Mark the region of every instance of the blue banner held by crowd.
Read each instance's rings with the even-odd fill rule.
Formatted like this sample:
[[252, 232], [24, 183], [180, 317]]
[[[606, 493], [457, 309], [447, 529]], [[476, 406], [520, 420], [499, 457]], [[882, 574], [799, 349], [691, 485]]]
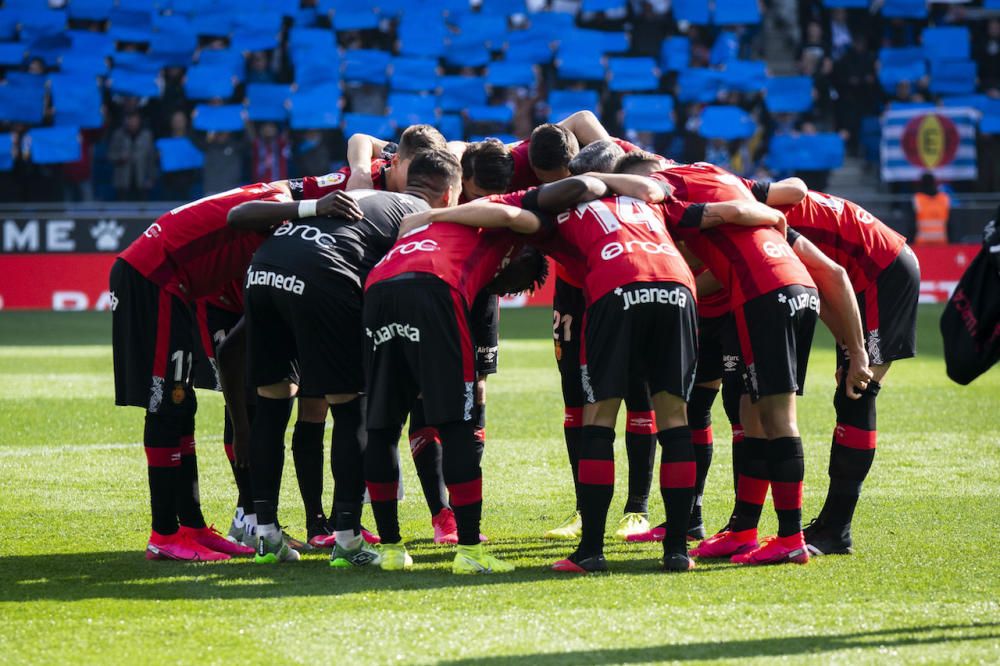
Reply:
[[50, 164], [67, 163], [79, 161], [81, 157], [81, 145], [79, 133], [79, 128], [70, 126], [58, 126], [31, 129], [26, 135], [30, 144], [30, 160], [37, 164]]
[[203, 155], [187, 137], [176, 137], [160, 139], [156, 143], [160, 158], [160, 167], [162, 172], [171, 172], [192, 169], [200, 169], [203, 165]]

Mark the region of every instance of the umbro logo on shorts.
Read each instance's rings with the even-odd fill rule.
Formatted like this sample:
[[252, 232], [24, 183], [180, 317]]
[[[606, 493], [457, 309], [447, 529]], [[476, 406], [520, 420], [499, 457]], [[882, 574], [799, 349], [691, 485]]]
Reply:
[[409, 324], [391, 323], [381, 327], [373, 332], [371, 329], [366, 329], [367, 336], [373, 338], [373, 344], [375, 348], [388, 341], [396, 337], [403, 338], [411, 342], [420, 342], [420, 332], [418, 328]]
[[737, 370], [739, 361], [739, 355], [723, 355], [723, 368], [725, 372], [734, 372]]
[[247, 274], [247, 278], [246, 287], [257, 286], [268, 286], [279, 289], [299, 295], [303, 294], [304, 290], [304, 282], [296, 276], [277, 273], [273, 271], [250, 269]]
[[614, 290], [615, 294], [623, 298], [623, 310], [627, 311], [632, 305], [652, 303], [675, 305], [681, 308], [685, 307], [687, 302], [687, 293], [680, 288], [647, 287], [625, 290], [619, 287]]

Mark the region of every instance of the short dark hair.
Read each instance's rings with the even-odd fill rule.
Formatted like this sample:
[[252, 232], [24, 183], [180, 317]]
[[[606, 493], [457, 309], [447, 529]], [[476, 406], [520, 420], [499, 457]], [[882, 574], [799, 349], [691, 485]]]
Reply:
[[636, 166], [648, 162], [659, 163], [660, 159], [655, 154], [640, 150], [636, 150], [627, 153], [619, 159], [614, 169], [614, 173], [626, 173]]
[[397, 154], [400, 159], [409, 159], [414, 157], [419, 150], [447, 150], [447, 144], [442, 134], [433, 126], [425, 124], [409, 126], [401, 135], [398, 144]]
[[529, 152], [529, 160], [533, 168], [547, 171], [567, 167], [569, 162], [579, 151], [579, 144], [574, 134], [561, 126], [550, 123], [546, 123], [535, 128], [530, 137]]
[[461, 159], [461, 165], [463, 178], [471, 178], [478, 187], [493, 192], [503, 192], [507, 190], [514, 173], [514, 160], [508, 149], [499, 139], [489, 138], [482, 141], [468, 145]]
[[588, 172], [611, 173], [620, 159], [625, 155], [624, 150], [617, 144], [609, 140], [599, 140], [591, 143], [581, 149], [577, 155], [570, 160], [568, 167], [572, 174], [577, 175]]
[[416, 153], [410, 163], [407, 175], [407, 186], [417, 187], [439, 196], [451, 188], [461, 188], [461, 167], [456, 157], [446, 150], [423, 150]]

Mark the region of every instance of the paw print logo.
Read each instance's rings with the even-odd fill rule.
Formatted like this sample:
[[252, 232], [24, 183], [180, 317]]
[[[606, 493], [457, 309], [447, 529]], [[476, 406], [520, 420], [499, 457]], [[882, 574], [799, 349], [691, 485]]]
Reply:
[[124, 233], [124, 227], [115, 220], [100, 220], [97, 224], [92, 226], [90, 230], [90, 234], [94, 239], [96, 243], [96, 248], [100, 251], [115, 251], [119, 249], [120, 241]]
[[780, 303], [786, 303], [788, 299], [786, 295], [784, 294], [778, 294], [777, 298]]

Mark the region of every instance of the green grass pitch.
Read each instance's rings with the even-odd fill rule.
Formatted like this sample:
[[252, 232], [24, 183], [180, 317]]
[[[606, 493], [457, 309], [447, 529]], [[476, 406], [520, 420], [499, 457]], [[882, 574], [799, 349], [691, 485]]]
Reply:
[[[551, 574], [546, 566], [572, 548], [538, 538], [571, 509], [571, 485], [561, 430], [562, 409], [545, 310], [505, 311], [500, 375], [490, 380], [484, 528], [496, 553], [518, 565], [512, 575], [469, 579], [450, 575], [451, 548], [431, 544], [429, 519], [410, 461], [403, 462], [408, 497], [401, 507], [402, 526], [417, 565], [409, 574], [329, 569], [325, 556], [309, 556], [297, 564], [268, 567], [245, 561], [195, 565], [143, 560], [148, 514], [140, 410], [113, 407], [108, 314], [0, 313], [0, 663], [188, 663], [508, 663], [549, 664], [744, 661], [757, 663], [788, 662], [998, 663], [1000, 654], [1000, 371], [994, 370], [970, 387], [955, 386], [945, 376], [937, 324], [940, 308], [927, 306], [920, 314], [920, 357], [894, 366], [879, 400], [879, 451], [855, 520], [856, 556], [817, 559], [806, 565], [751, 569], [704, 563], [688, 575], [666, 575], [657, 570], [658, 545], [607, 544], [610, 575], [584, 578]], [[806, 448], [805, 518], [813, 517], [823, 499], [833, 413], [831, 403], [833, 356], [829, 336], [818, 334], [799, 418]], [[202, 391], [198, 433], [202, 499], [207, 519], [226, 528], [236, 493], [221, 446], [222, 404], [218, 396]], [[731, 490], [729, 428], [716, 404], [716, 456], [704, 501], [708, 528], [717, 528], [729, 514]], [[293, 533], [302, 535], [304, 520], [289, 457], [283, 488], [282, 517]], [[622, 510], [624, 455], [619, 442], [619, 487], [611, 513]], [[663, 508], [654, 487], [650, 518], [661, 521]], [[773, 510], [767, 505], [762, 530], [774, 531]]]

